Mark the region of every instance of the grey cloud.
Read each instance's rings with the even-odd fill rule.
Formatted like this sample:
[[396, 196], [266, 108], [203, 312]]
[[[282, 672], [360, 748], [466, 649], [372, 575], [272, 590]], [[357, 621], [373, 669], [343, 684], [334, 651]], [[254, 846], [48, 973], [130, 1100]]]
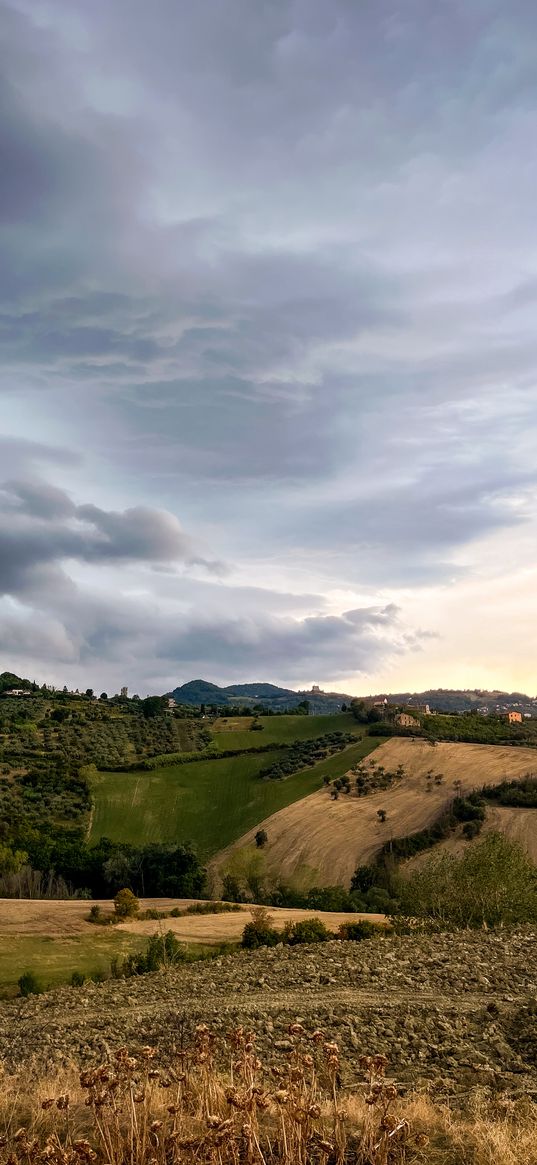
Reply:
[[217, 573], [226, 568], [217, 561], [206, 559], [196, 551], [196, 541], [183, 531], [177, 518], [173, 514], [141, 506], [133, 507], [121, 512], [104, 510], [92, 504], [75, 506], [65, 491], [37, 482], [19, 482], [5, 483], [0, 493], [0, 591], [5, 594], [38, 593], [40, 589], [63, 577], [57, 570], [66, 560], [100, 564], [142, 563], [153, 564], [178, 562], [201, 565]]

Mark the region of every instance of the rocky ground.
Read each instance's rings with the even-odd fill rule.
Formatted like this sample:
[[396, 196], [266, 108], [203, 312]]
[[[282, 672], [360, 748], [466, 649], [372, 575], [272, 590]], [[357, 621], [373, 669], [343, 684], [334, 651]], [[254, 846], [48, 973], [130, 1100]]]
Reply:
[[340, 1044], [345, 1057], [345, 1083], [361, 1077], [357, 1059], [364, 1053], [381, 1052], [389, 1056], [391, 1075], [403, 1084], [428, 1081], [447, 1091], [481, 1085], [537, 1095], [537, 931], [525, 929], [516, 932], [470, 933], [436, 936], [381, 937], [361, 943], [333, 942], [313, 946], [245, 952], [134, 979], [59, 989], [44, 996], [0, 1004], [0, 1055], [12, 1068], [23, 1065], [40, 1070], [46, 1065], [94, 1061], [119, 1045], [158, 1044], [164, 1055], [173, 1052], [200, 1020], [225, 1032], [237, 1021], [254, 1026], [263, 1055], [285, 1052], [288, 1045], [287, 1024], [299, 1020], [310, 1028], [320, 1027]]

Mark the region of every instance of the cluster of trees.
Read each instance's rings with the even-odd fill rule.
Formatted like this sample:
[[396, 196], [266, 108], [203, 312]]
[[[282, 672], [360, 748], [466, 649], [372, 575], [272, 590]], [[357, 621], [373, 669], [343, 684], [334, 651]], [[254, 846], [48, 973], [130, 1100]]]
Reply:
[[354, 789], [349, 775], [345, 774], [333, 781], [327, 776], [323, 778], [323, 783], [329, 788], [332, 799], [337, 800], [340, 794], [349, 795], [354, 792], [356, 796], [361, 797], [365, 796], [369, 793], [390, 787], [405, 776], [406, 771], [403, 765], [399, 765], [394, 771], [386, 770], [384, 766], [371, 761], [367, 764], [363, 762], [352, 770], [355, 776]]
[[262, 947], [271, 947], [281, 944], [292, 946], [322, 942], [337, 939], [359, 941], [380, 935], [380, 928], [366, 920], [362, 920], [343, 924], [336, 933], [330, 931], [321, 919], [315, 917], [287, 923], [281, 932], [274, 927], [269, 913], [264, 907], [256, 911], [253, 919], [244, 928], [242, 938], [242, 948], [253, 950]]
[[481, 791], [481, 795], [484, 799], [500, 805], [527, 808], [537, 807], [537, 776], [530, 775], [520, 780], [504, 781], [495, 786], [485, 786]]
[[313, 765], [345, 748], [349, 744], [355, 742], [355, 738], [352, 734], [336, 731], [317, 737], [294, 742], [286, 749], [284, 755], [271, 765], [260, 770], [259, 776], [264, 779], [280, 779]]
[[490, 834], [473, 847], [468, 848], [461, 858], [444, 853], [432, 856], [425, 864], [409, 876], [398, 879], [398, 915], [412, 919], [421, 918], [439, 927], [467, 928], [537, 922], [537, 869], [519, 846], [500, 834]]
[[57, 702], [31, 696], [26, 699], [4, 699], [0, 704], [0, 764], [18, 768], [44, 753], [61, 757], [81, 765], [91, 763], [102, 769], [115, 769], [137, 758], [141, 760], [168, 753], [195, 751], [206, 746], [210, 738], [203, 724], [198, 720], [184, 718], [164, 709], [162, 699], [157, 696], [158, 705], [151, 714], [143, 713], [147, 701], [125, 702], [125, 707], [102, 703], [90, 703], [73, 699]]

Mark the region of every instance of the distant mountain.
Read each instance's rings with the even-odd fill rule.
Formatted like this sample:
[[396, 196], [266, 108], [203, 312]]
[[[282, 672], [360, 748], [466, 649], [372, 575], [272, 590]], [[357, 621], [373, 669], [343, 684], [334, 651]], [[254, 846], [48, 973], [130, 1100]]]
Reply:
[[188, 682], [169, 693], [178, 703], [196, 705], [214, 705], [232, 710], [234, 706], [254, 706], [260, 704], [275, 711], [292, 710], [305, 700], [309, 700], [310, 712], [320, 714], [340, 711], [342, 704], [350, 704], [353, 698], [363, 699], [367, 704], [386, 699], [391, 703], [404, 705], [429, 704], [431, 709], [446, 713], [476, 710], [493, 712], [516, 709], [527, 715], [537, 715], [537, 699], [521, 693], [509, 693], [476, 689], [429, 689], [418, 693], [409, 691], [393, 693], [385, 692], [373, 695], [355, 697], [347, 693], [325, 692], [316, 686], [308, 691], [297, 691], [265, 682], [233, 684], [223, 687], [201, 679]]
[[497, 711], [515, 709], [527, 714], [535, 715], [537, 711], [537, 699], [520, 692], [507, 693], [500, 691], [490, 691], [479, 689], [429, 689], [418, 693], [407, 692], [385, 693], [372, 696], [360, 697], [367, 702], [387, 699], [389, 703], [409, 705], [427, 703], [431, 708], [440, 712], [465, 712], [475, 710], [487, 711], [491, 714]]
[[311, 711], [317, 713], [329, 713], [339, 711], [343, 703], [349, 703], [352, 697], [348, 695], [336, 693], [325, 693], [317, 688], [307, 691], [296, 691], [265, 682], [237, 684], [221, 687], [202, 679], [190, 681], [166, 694], [174, 698], [177, 703], [196, 705], [205, 704], [228, 708], [231, 712], [234, 706], [254, 706], [261, 704], [269, 710], [279, 711], [292, 710], [305, 700], [309, 702]]

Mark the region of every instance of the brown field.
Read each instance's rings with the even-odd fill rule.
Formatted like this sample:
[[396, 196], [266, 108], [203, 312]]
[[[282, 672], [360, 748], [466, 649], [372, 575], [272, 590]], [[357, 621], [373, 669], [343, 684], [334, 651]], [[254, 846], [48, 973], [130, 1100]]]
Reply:
[[[406, 835], [431, 825], [455, 794], [454, 782], [459, 781], [461, 792], [467, 792], [486, 784], [496, 784], [504, 778], [515, 779], [537, 771], [537, 753], [534, 749], [442, 742], [434, 746], [420, 740], [393, 738], [378, 748], [371, 759], [391, 772], [401, 763], [407, 774], [399, 784], [359, 799], [342, 795], [335, 803], [324, 788], [270, 816], [217, 856], [212, 867], [216, 878], [235, 853], [251, 851], [257, 829], [266, 829], [269, 841], [262, 851], [268, 872], [290, 878], [307, 871], [309, 882], [319, 885], [348, 884], [357, 865], [371, 861], [383, 843], [392, 838]], [[529, 839], [536, 819], [530, 811], [521, 810], [529, 815], [515, 826], [515, 818], [509, 816], [509, 836]], [[429, 770], [444, 777], [443, 783], [428, 790], [426, 775]], [[379, 809], [387, 810], [387, 821], [382, 825], [376, 816]], [[516, 810], [498, 810], [512, 816]]]
[[[95, 903], [84, 901], [2, 900], [0, 902], [0, 937], [42, 936], [59, 939], [85, 935], [102, 936], [103, 929], [86, 921], [90, 906]], [[172, 930], [180, 941], [207, 944], [239, 941], [245, 924], [253, 917], [254, 906], [246, 905], [238, 912], [145, 920], [129, 919], [113, 928], [114, 934], [126, 933], [141, 936], [150, 936], [161, 929]], [[270, 913], [274, 926], [281, 930], [286, 923], [309, 917], [320, 917], [329, 930], [336, 931], [342, 923], [365, 916], [369, 921], [383, 923], [384, 915], [355, 915], [299, 909], [271, 908]], [[195, 900], [155, 899], [143, 899], [141, 909], [155, 908], [163, 911], [178, 907], [183, 910]], [[100, 904], [106, 911], [113, 911], [113, 902], [103, 900]], [[111, 931], [105, 928], [105, 934]]]

